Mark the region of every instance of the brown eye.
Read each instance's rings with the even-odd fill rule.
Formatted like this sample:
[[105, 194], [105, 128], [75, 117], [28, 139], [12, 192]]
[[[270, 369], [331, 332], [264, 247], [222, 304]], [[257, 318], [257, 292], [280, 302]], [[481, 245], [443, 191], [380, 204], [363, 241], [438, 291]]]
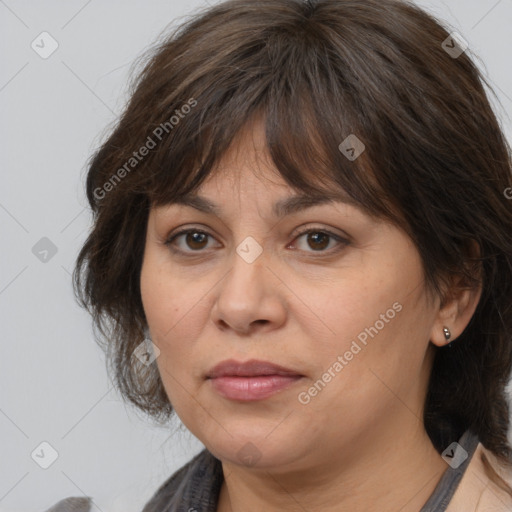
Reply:
[[[305, 237], [306, 242], [303, 246], [298, 248], [307, 253], [308, 252], [331, 253], [340, 250], [349, 244], [349, 241], [335, 234], [325, 230], [316, 228], [312, 228], [302, 232], [297, 235], [296, 240]], [[334, 241], [334, 248], [328, 248], [331, 241]]]
[[205, 244], [205, 241], [207, 241], [207, 234], [200, 232], [192, 232], [192, 231], [185, 234], [185, 242], [188, 247], [195, 250], [204, 248]]
[[[179, 232], [170, 237], [165, 243], [166, 245], [171, 246], [172, 250], [185, 253], [190, 252], [200, 252], [207, 247], [209, 234], [203, 231], [195, 229], [187, 229]], [[182, 241], [181, 244], [177, 243], [178, 239]], [[177, 245], [177, 248], [172, 247]]]
[[311, 248], [315, 250], [320, 250], [324, 249], [329, 245], [329, 241], [330, 237], [326, 234], [321, 232], [315, 233], [308, 233], [307, 236], [308, 243], [309, 243]]
[[[342, 249], [349, 244], [349, 241], [329, 231], [316, 228], [311, 228], [298, 234], [295, 239], [296, 240], [303, 238], [307, 242], [300, 248], [301, 252], [310, 253], [319, 253], [319, 256], [332, 254]], [[198, 229], [185, 229], [171, 236], [165, 243], [173, 252], [186, 255], [199, 254], [208, 248], [208, 244], [209, 238], [214, 238], [208, 233]], [[330, 244], [334, 247], [329, 248]]]

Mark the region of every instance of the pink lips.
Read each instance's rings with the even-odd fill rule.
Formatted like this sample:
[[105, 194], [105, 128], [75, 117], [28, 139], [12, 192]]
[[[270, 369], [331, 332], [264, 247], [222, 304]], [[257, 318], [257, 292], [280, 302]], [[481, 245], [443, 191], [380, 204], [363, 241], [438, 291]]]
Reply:
[[221, 395], [228, 399], [246, 401], [251, 401], [265, 399], [286, 388], [304, 376], [294, 371], [265, 361], [253, 360], [242, 363], [232, 360], [225, 360], [211, 369], [207, 376], [215, 390]]

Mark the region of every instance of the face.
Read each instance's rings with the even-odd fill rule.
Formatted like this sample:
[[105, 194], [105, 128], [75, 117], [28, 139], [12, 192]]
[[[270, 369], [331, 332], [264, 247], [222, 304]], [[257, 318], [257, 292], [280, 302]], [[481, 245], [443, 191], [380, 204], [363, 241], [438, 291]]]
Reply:
[[[266, 157], [263, 130], [257, 125], [245, 133], [196, 193], [219, 206], [217, 213], [207, 213], [189, 205], [171, 204], [150, 210], [141, 279], [142, 300], [153, 343], [160, 349], [157, 365], [170, 402], [187, 428], [220, 460], [266, 468], [305, 468], [334, 457], [351, 458], [368, 439], [396, 438], [398, 433], [419, 422], [430, 365], [429, 340], [437, 309], [427, 296], [419, 254], [407, 235], [397, 227], [369, 216], [355, 206], [340, 201], [320, 204], [278, 217], [273, 214], [273, 204], [296, 194], [273, 168]], [[238, 361], [261, 360], [289, 369], [296, 376], [207, 378], [214, 365], [229, 359]]]

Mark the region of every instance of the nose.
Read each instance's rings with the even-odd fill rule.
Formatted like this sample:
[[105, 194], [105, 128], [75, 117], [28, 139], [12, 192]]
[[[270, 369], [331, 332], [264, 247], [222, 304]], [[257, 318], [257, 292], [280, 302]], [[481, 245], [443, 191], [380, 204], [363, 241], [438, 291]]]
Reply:
[[282, 281], [270, 267], [264, 252], [254, 261], [250, 264], [236, 253], [233, 258], [233, 266], [228, 272], [215, 289], [217, 294], [212, 310], [211, 316], [213, 321], [221, 331], [232, 330], [239, 334], [248, 335], [252, 333], [269, 331], [279, 327], [285, 322], [286, 316], [285, 298], [278, 291], [283, 289]]

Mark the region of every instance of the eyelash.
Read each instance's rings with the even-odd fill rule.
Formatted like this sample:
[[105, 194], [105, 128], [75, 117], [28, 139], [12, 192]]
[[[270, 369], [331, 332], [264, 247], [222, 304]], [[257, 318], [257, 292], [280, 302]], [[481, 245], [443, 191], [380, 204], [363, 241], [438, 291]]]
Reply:
[[[347, 240], [323, 228], [309, 228], [300, 232], [295, 236], [294, 240], [310, 233], [320, 233], [328, 236], [338, 242], [339, 246], [329, 250], [309, 251], [305, 251], [318, 254], [316, 257], [335, 254], [351, 243]], [[192, 233], [201, 234], [211, 236], [209, 233], [201, 229], [188, 228], [180, 231], [174, 234], [165, 241], [164, 245], [168, 246], [172, 252], [184, 255], [200, 255], [206, 251], [202, 249], [195, 251], [184, 251], [173, 246], [174, 241], [180, 236]]]

